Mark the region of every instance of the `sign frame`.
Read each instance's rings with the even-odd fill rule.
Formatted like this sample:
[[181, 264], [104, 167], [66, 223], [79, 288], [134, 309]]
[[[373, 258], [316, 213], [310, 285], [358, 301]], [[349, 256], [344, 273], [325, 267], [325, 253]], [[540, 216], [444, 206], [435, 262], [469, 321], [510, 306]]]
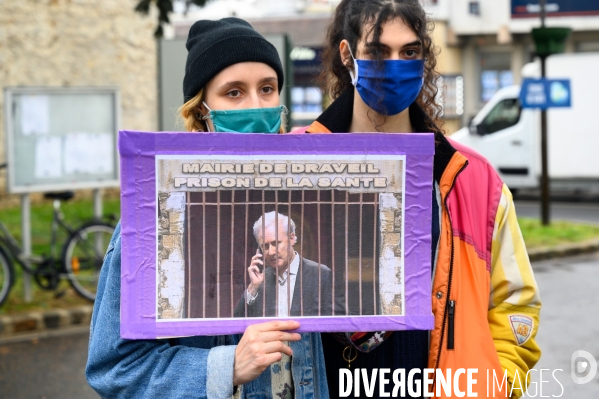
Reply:
[[[343, 134], [302, 135], [298, 134], [281, 135], [202, 133], [156, 133], [132, 131], [120, 131], [118, 140], [121, 162], [121, 233], [122, 245], [121, 268], [121, 337], [127, 339], [140, 339], [242, 333], [249, 325], [270, 320], [300, 320], [300, 332], [320, 331], [385, 330], [432, 329], [434, 325], [430, 298], [431, 286], [431, 258], [430, 253], [432, 206], [431, 199], [434, 134]], [[401, 315], [325, 316], [234, 318], [186, 319], [182, 318], [159, 320], [157, 293], [158, 289], [157, 262], [158, 250], [157, 227], [158, 213], [157, 156], [202, 157], [234, 156], [249, 160], [271, 156], [308, 157], [317, 155], [374, 157], [378, 156], [403, 157], [405, 170], [403, 209], [410, 210], [403, 215], [402, 227], [408, 235], [403, 238], [403, 256], [404, 309]]]
[[[561, 17], [584, 16], [594, 16], [599, 15], [599, 6], [586, 6], [589, 4], [582, 0], [549, 0], [546, 5], [546, 17]], [[513, 19], [538, 18], [540, 15], [540, 0], [510, 0], [510, 12], [512, 20]], [[532, 6], [539, 9], [539, 11], [530, 11], [522, 12], [523, 10], [529, 8], [527, 7]], [[557, 6], [557, 12], [555, 9]]]
[[[539, 79], [525, 78], [522, 83], [519, 98], [522, 108], [527, 109], [537, 109], [546, 110], [550, 108], [567, 108], [572, 106], [572, 94], [571, 79], [553, 79], [543, 78]], [[568, 96], [566, 101], [562, 103], [555, 102], [552, 98], [551, 92], [553, 84], [559, 84], [563, 87], [566, 87], [568, 92]], [[542, 86], [543, 89], [542, 94], [539, 89], [539, 96], [545, 100], [541, 103], [531, 103], [527, 97], [527, 90], [531, 85]]]
[[[4, 87], [5, 130], [6, 136], [6, 156], [8, 168], [7, 172], [7, 192], [20, 194], [38, 192], [43, 192], [118, 187], [120, 183], [120, 171], [116, 147], [117, 133], [121, 123], [121, 108], [120, 89], [116, 86], [109, 86], [95, 87], [91, 86], [61, 87], [27, 86], [29, 87]], [[111, 112], [114, 117], [112, 127], [110, 132], [113, 139], [113, 156], [114, 178], [83, 181], [42, 184], [22, 185], [16, 183], [16, 175], [15, 164], [16, 160], [15, 147], [15, 121], [13, 117], [13, 109], [15, 97], [25, 95], [65, 95], [77, 95], [110, 94], [113, 100]]]

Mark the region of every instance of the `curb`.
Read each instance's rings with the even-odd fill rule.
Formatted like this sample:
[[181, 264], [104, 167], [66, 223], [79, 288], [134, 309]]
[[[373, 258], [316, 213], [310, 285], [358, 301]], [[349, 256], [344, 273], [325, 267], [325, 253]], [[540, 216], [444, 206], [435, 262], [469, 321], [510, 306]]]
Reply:
[[0, 316], [0, 339], [10, 338], [29, 333], [57, 330], [73, 326], [90, 326], [93, 305], [88, 305], [67, 309], [57, 309], [41, 312], [30, 312], [9, 316]]
[[[54, 331], [75, 326], [87, 327], [90, 323], [93, 308], [92, 304], [69, 309], [55, 309], [43, 312], [31, 312], [10, 316], [0, 316], [0, 339], [4, 340], [33, 333]], [[528, 251], [530, 261], [536, 261], [552, 259], [595, 252], [599, 251], [599, 239], [595, 239], [583, 243], [562, 245], [550, 248], [539, 248]]]
[[574, 244], [565, 244], [552, 247], [539, 248], [528, 251], [529, 258], [531, 262], [536, 261], [552, 259], [595, 252], [599, 250], [599, 239], [594, 239], [585, 242]]

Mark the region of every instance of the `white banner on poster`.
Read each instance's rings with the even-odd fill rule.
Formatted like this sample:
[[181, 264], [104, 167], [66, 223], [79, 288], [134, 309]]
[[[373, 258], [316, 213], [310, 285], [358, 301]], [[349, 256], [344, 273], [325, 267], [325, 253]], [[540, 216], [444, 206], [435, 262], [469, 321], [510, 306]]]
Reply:
[[49, 97], [46, 95], [23, 95], [21, 98], [21, 130], [22, 134], [27, 136], [37, 134], [48, 134], [50, 129], [49, 106]]
[[113, 135], [109, 133], [99, 133], [90, 135], [90, 143], [91, 145], [90, 149], [94, 152], [90, 155], [89, 162], [89, 173], [113, 173], [114, 165]]
[[38, 137], [35, 143], [35, 178], [58, 178], [62, 177], [62, 138], [59, 136]]
[[113, 140], [110, 133], [101, 133], [97, 134], [85, 133], [71, 133], [65, 136], [64, 147], [65, 158], [64, 159], [64, 166], [65, 174], [70, 175], [84, 174], [109, 173], [113, 173], [113, 157], [112, 144]]

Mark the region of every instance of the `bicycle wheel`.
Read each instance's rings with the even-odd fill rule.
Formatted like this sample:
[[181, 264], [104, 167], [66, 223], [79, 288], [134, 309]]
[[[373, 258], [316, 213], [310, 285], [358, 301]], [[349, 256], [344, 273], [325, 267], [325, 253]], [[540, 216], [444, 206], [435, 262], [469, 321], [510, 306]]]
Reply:
[[14, 272], [13, 267], [11, 262], [4, 252], [0, 248], [0, 307], [8, 297], [11, 288], [14, 281]]
[[71, 236], [64, 247], [63, 252], [63, 263], [70, 282], [73, 288], [83, 297], [91, 301], [95, 301], [97, 285], [101, 268], [103, 263], [104, 256], [114, 231], [114, 227], [108, 224], [100, 222], [91, 222], [84, 225]]

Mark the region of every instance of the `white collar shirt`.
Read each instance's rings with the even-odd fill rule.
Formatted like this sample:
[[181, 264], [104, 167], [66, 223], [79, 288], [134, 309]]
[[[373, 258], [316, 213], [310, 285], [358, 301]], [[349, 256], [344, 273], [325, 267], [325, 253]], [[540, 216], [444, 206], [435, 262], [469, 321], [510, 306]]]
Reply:
[[[276, 316], [281, 317], [289, 317], [290, 310], [294, 293], [295, 284], [300, 262], [300, 255], [295, 251], [295, 256], [288, 269], [281, 275], [277, 277], [278, 281], [277, 288], [278, 301], [277, 308], [277, 312]], [[256, 298], [257, 294], [255, 296], [246, 290], [246, 300], [248, 305], [252, 304]]]
[[296, 279], [299, 267], [300, 258], [296, 251], [295, 256], [288, 269], [281, 275], [277, 276], [278, 280], [278, 317], [289, 317], [290, 310], [293, 297]]

